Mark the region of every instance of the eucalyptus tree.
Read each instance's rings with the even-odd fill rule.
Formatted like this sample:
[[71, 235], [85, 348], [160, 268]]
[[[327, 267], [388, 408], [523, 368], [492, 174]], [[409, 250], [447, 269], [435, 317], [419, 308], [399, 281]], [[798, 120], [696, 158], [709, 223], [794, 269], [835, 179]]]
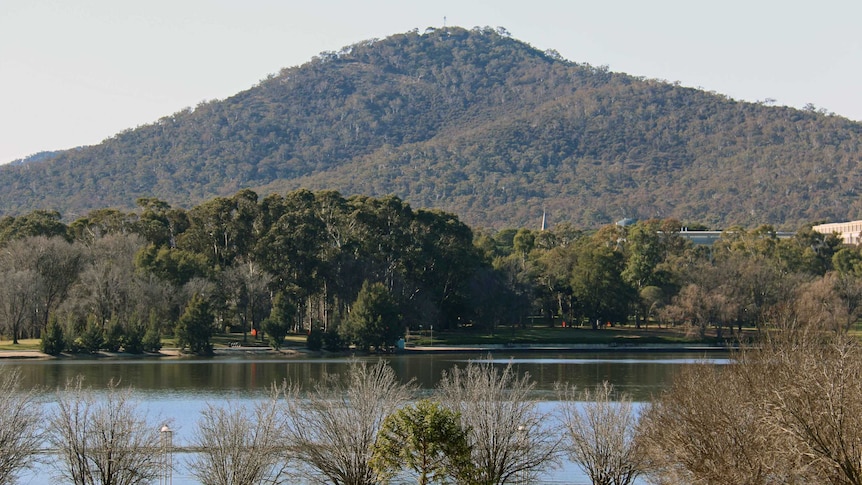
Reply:
[[467, 316], [470, 279], [481, 263], [480, 253], [474, 245], [472, 230], [454, 215], [439, 211], [417, 210], [408, 228], [411, 243], [404, 255], [404, 267], [405, 279], [413, 282], [414, 291], [406, 296], [407, 303], [422, 299], [429, 301], [439, 311], [439, 318], [435, 321], [423, 321], [419, 319], [420, 314], [413, 317], [420, 324], [436, 325], [442, 329], [457, 321], [458, 317]]
[[137, 199], [136, 203], [141, 209], [138, 219], [133, 226], [133, 231], [155, 246], [176, 247], [178, 238], [189, 226], [188, 214], [185, 210], [173, 208], [167, 202], [151, 197]]
[[58, 237], [69, 240], [68, 229], [66, 225], [62, 222], [62, 217], [60, 213], [54, 210], [45, 210], [39, 209], [17, 217], [7, 216], [0, 218], [0, 247], [4, 246], [15, 239], [22, 239], [30, 237], [40, 236], [48, 238]]
[[213, 269], [223, 270], [231, 266], [237, 258], [249, 255], [254, 243], [254, 224], [258, 213], [257, 194], [250, 190], [243, 190], [231, 198], [217, 197], [188, 210], [189, 227], [178, 240], [179, 247], [205, 255]]
[[634, 290], [622, 277], [625, 261], [621, 252], [606, 244], [597, 244], [598, 239], [584, 239], [575, 245], [575, 259], [570, 277], [573, 296], [581, 307], [584, 314], [594, 327], [607, 322], [625, 322], [628, 318], [629, 310], [637, 295]]
[[[310, 307], [309, 296], [319, 293], [323, 266], [321, 254], [325, 245], [326, 232], [323, 223], [316, 215], [314, 209], [314, 194], [307, 190], [299, 190], [291, 193], [284, 197], [269, 197], [265, 202], [265, 210], [262, 210], [262, 219], [268, 221], [268, 225], [262, 226], [261, 233], [254, 250], [254, 258], [261, 264], [262, 268], [272, 275], [274, 288], [289, 293], [300, 309], [299, 315], [305, 315], [304, 309]], [[304, 321], [297, 319], [297, 331], [306, 326]]]
[[251, 330], [260, 331], [262, 321], [269, 312], [271, 305], [271, 299], [269, 287], [273, 279], [257, 262], [243, 258], [238, 258], [235, 263], [220, 274], [219, 288], [221, 294], [235, 316], [244, 335]]

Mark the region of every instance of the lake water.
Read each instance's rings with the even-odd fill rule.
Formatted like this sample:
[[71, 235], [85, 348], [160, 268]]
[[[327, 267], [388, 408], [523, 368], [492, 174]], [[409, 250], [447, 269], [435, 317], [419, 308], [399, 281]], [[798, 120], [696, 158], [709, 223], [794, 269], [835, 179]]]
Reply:
[[[134, 388], [136, 397], [151, 416], [160, 416], [173, 421], [175, 444], [181, 446], [187, 441], [195, 425], [199, 411], [208, 403], [217, 403], [228, 399], [251, 402], [264, 396], [269, 385], [287, 380], [308, 387], [326, 374], [340, 374], [348, 368], [349, 358], [273, 358], [239, 354], [234, 356], [205, 359], [120, 359], [23, 361], [3, 360], [0, 365], [21, 368], [24, 387], [39, 389], [50, 404], [53, 391], [78, 375], [84, 376], [85, 384], [97, 389], [102, 388], [112, 379]], [[675, 373], [685, 366], [727, 363], [726, 356], [674, 353], [530, 353], [496, 351], [492, 353], [472, 354], [448, 353], [392, 355], [385, 357], [403, 383], [413, 379], [422, 390], [430, 393], [437, 384], [443, 371], [470, 361], [490, 359], [502, 367], [511, 362], [520, 373], [527, 372], [536, 383], [536, 397], [544, 401], [542, 406], [551, 409], [555, 404], [555, 383], [562, 382], [583, 388], [607, 381], [639, 402], [645, 402], [670, 383]], [[585, 484], [589, 483], [573, 463], [565, 463], [562, 467], [547, 474], [540, 483], [555, 484]], [[179, 485], [198, 483], [186, 473], [182, 454], [176, 454], [173, 483]], [[22, 477], [21, 484], [51, 483], [51, 469], [44, 467]], [[362, 357], [364, 361], [375, 363], [379, 357]]]

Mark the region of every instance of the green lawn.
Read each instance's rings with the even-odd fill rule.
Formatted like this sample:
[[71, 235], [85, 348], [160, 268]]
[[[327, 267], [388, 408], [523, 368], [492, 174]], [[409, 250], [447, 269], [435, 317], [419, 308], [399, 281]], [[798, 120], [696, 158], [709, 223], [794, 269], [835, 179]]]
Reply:
[[[615, 344], [662, 343], [698, 343], [699, 339], [688, 337], [680, 331], [654, 328], [638, 329], [631, 327], [614, 327], [595, 330], [588, 328], [569, 328], [536, 326], [524, 328], [514, 327], [499, 328], [493, 333], [472, 331], [468, 329], [446, 332], [434, 332], [433, 345], [551, 344]], [[420, 336], [413, 332], [409, 340], [410, 344], [422, 346], [432, 344], [429, 331], [425, 330]]]
[[25, 350], [40, 350], [41, 339], [20, 339], [18, 344], [13, 344], [11, 340], [0, 340], [0, 350], [12, 351]]
[[[529, 326], [525, 328], [517, 327], [500, 327], [493, 333], [463, 328], [456, 331], [434, 332], [432, 342], [430, 333], [427, 329], [420, 333], [411, 332], [408, 344], [418, 346], [439, 345], [457, 345], [554, 344], [625, 344], [688, 343], [715, 343], [714, 337], [703, 340], [687, 335], [680, 329], [667, 329], [652, 327], [638, 330], [632, 326], [604, 328], [599, 330], [583, 327], [568, 328], [539, 326]], [[267, 341], [257, 339], [248, 334], [244, 341], [242, 333], [232, 333], [213, 335], [212, 342], [215, 348], [228, 348], [233, 341], [246, 346], [270, 347]], [[40, 339], [22, 339], [16, 346], [9, 340], [0, 340], [0, 351], [29, 350], [40, 350]], [[285, 347], [305, 347], [306, 338], [305, 334], [291, 334], [286, 337]], [[162, 345], [167, 348], [176, 347], [175, 339], [165, 338]], [[850, 332], [862, 336], [862, 330], [856, 328]]]

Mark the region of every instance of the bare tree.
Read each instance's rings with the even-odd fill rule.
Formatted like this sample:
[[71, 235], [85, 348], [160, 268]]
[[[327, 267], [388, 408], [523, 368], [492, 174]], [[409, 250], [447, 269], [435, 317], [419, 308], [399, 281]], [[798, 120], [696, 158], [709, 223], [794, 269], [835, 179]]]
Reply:
[[770, 427], [788, 439], [782, 451], [791, 456], [800, 457], [807, 469], [814, 471], [816, 479], [810, 482], [841, 484], [862, 484], [862, 369], [862, 347], [856, 337], [847, 336], [840, 326], [837, 332], [810, 332], [790, 341], [783, 335], [779, 340], [765, 343], [759, 355], [761, 366], [769, 369], [770, 398], [764, 403]]
[[605, 381], [593, 390], [585, 389], [579, 394], [572, 388], [561, 388], [561, 407], [563, 423], [567, 431], [566, 449], [570, 456], [596, 485], [629, 485], [644, 472], [645, 461], [638, 448], [636, 439], [638, 420], [637, 414], [629, 397], [623, 393], [614, 400], [615, 394], [614, 387]]
[[41, 431], [42, 411], [41, 406], [37, 403], [33, 392], [23, 391], [20, 387], [21, 374], [19, 369], [13, 369], [2, 367], [0, 371], [0, 484], [14, 483], [15, 478], [19, 471], [30, 467], [36, 463], [36, 456], [41, 444]]
[[295, 386], [286, 390], [285, 417], [288, 443], [301, 465], [299, 470], [305, 479], [314, 484], [368, 485], [379, 483], [378, 477], [371, 465], [375, 438], [385, 418], [410, 399], [413, 385], [399, 383], [394, 372], [383, 360], [372, 366], [353, 361], [345, 378], [341, 379], [333, 375], [328, 375], [305, 396]]
[[442, 377], [439, 387], [442, 403], [460, 414], [462, 427], [469, 430], [469, 444], [472, 449], [472, 458], [475, 471], [474, 483], [481, 485], [498, 485], [516, 483], [534, 483], [539, 473], [557, 464], [560, 441], [559, 434], [547, 428], [551, 421], [549, 414], [539, 411], [536, 399], [531, 395], [534, 385], [527, 373], [519, 378], [510, 362], [501, 372], [490, 360], [485, 362], [471, 362], [463, 369], [456, 367]]
[[0, 273], [1, 282], [0, 287], [0, 326], [11, 336], [13, 344], [18, 344], [25, 330], [35, 317], [36, 305], [32, 300], [33, 295], [41, 291], [42, 286], [42, 280], [36, 272], [31, 270], [11, 270]]
[[672, 385], [644, 410], [641, 418], [639, 436], [648, 461], [648, 474], [652, 482], [663, 484], [689, 483], [694, 484], [745, 484], [754, 485], [808, 483], [822, 483], [815, 477], [811, 476], [798, 455], [784, 452], [792, 448], [787, 434], [770, 424], [765, 404], [774, 390], [770, 387], [768, 373], [750, 357], [742, 355], [740, 362], [718, 367], [706, 364], [696, 365], [685, 369], [676, 376]]
[[48, 420], [48, 440], [52, 447], [59, 450], [61, 458], [56, 465], [61, 478], [76, 485], [132, 485], [148, 483], [157, 477], [163, 464], [157, 451], [160, 438], [158, 422], [149, 420], [133, 400], [131, 389], [121, 389], [111, 380], [105, 393], [99, 393], [83, 387], [83, 379], [79, 377], [67, 383], [65, 390], [57, 392], [57, 407]]
[[244, 485], [281, 483], [285, 478], [285, 469], [287, 461], [284, 454], [286, 449], [281, 431], [281, 421], [277, 399], [279, 390], [275, 388], [270, 398], [257, 402], [251, 411], [230, 402], [221, 406], [209, 404], [202, 412], [191, 444], [201, 450], [190, 459], [188, 466], [191, 472], [203, 485]]
[[10, 242], [3, 252], [3, 265], [21, 271], [33, 271], [38, 277], [40, 283], [37, 291], [31, 293], [28, 297], [33, 307], [34, 327], [39, 330], [44, 330], [47, 325], [50, 315], [65, 298], [77, 280], [84, 261], [81, 248], [68, 242], [61, 237], [34, 236]]

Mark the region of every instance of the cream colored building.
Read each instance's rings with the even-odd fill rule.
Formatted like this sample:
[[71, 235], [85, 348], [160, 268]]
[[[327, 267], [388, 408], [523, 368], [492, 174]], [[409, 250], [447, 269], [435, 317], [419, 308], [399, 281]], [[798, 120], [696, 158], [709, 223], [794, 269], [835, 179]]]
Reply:
[[862, 220], [855, 221], [838, 223], [831, 223], [818, 225], [811, 227], [815, 231], [823, 234], [827, 234], [837, 233], [842, 240], [844, 244], [856, 245], [862, 242], [861, 234], [862, 236]]

